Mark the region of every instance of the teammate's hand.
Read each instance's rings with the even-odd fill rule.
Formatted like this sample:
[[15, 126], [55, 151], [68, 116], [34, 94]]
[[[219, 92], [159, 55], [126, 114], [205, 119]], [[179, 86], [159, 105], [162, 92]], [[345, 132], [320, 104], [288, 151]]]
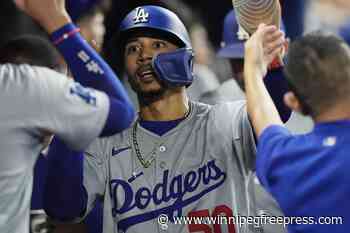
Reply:
[[276, 26], [267, 26], [264, 24], [260, 24], [257, 30], [250, 38], [245, 45], [245, 69], [253, 71], [260, 77], [265, 77], [268, 67], [273, 60], [280, 54], [286, 44], [286, 40], [283, 31], [278, 30]]
[[46, 29], [49, 34], [66, 24], [72, 21], [71, 20], [66, 10], [65, 5], [65, 0], [15, 0], [15, 4], [16, 4], [18, 8], [22, 10], [30, 16], [40, 24]]

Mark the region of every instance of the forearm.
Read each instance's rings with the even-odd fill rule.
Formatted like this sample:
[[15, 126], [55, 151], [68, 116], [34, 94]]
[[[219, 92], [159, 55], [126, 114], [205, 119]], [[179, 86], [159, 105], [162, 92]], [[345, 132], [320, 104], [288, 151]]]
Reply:
[[279, 113], [281, 119], [284, 123], [288, 121], [292, 113], [291, 109], [286, 106], [284, 102], [284, 96], [288, 91], [288, 85], [286, 80], [284, 76], [283, 69], [282, 67], [276, 69], [270, 70], [264, 79], [264, 83], [268, 92], [272, 99]]
[[[118, 78], [106, 63], [76, 31], [78, 29], [72, 24], [66, 24], [66, 25], [55, 31], [51, 36], [52, 41], [58, 41], [57, 47], [64, 57], [76, 81], [86, 87], [90, 87], [104, 92], [110, 97], [110, 110], [106, 125], [100, 136], [108, 136], [121, 131], [128, 127], [134, 118], [135, 112], [126, 92]], [[72, 33], [67, 39], [59, 40], [67, 33]]]
[[105, 92], [108, 96], [110, 100], [110, 105], [108, 119], [104, 128], [100, 136], [106, 136], [117, 133], [128, 127], [133, 120], [135, 113], [131, 102], [121, 83], [108, 65], [103, 60], [80, 35], [77, 28], [71, 22], [71, 20], [65, 8], [65, 0], [48, 1], [34, 0], [27, 1], [19, 0], [15, 1], [16, 5], [35, 20], [51, 35], [51, 39], [65, 59], [76, 81], [86, 87], [90, 87]]
[[[118, 78], [107, 64], [77, 31], [78, 29], [74, 24], [68, 23], [51, 34], [51, 39], [65, 59], [75, 80], [84, 86], [100, 90], [108, 94], [108, 95], [127, 102], [129, 101], [127, 94]], [[64, 40], [65, 35], [70, 35]]]
[[87, 195], [83, 185], [83, 153], [75, 152], [69, 149], [65, 145], [62, 141], [55, 137], [51, 143], [48, 158], [48, 173], [45, 187], [44, 200], [44, 209], [49, 216], [55, 219], [63, 221], [69, 221], [82, 216], [87, 207]]
[[245, 77], [245, 82], [247, 102], [247, 109], [251, 120], [254, 127], [255, 132], [258, 138], [260, 136], [264, 129], [271, 125], [283, 125], [278, 112], [264, 84], [262, 77], [260, 77], [258, 73], [248, 65], [246, 65], [244, 73]]

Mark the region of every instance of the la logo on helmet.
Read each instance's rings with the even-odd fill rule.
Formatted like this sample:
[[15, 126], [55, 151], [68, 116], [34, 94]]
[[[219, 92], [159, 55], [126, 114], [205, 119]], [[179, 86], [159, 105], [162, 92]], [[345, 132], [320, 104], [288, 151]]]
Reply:
[[135, 24], [142, 23], [147, 23], [149, 20], [149, 13], [145, 11], [145, 9], [141, 7], [140, 7], [136, 8], [136, 10], [135, 17], [133, 19]]

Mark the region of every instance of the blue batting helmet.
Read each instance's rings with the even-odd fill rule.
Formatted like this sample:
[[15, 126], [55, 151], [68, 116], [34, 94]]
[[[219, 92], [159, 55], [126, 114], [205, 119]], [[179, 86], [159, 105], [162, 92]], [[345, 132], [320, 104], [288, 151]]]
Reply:
[[[239, 26], [236, 17], [235, 11], [231, 10], [225, 17], [224, 21], [222, 37], [222, 41], [220, 47], [222, 47], [218, 50], [217, 55], [219, 57], [236, 59], [239, 58], [244, 58], [244, 48], [245, 38], [239, 38], [238, 34], [239, 30]], [[281, 30], [285, 31], [284, 30], [284, 26], [283, 21], [281, 25]]]
[[124, 19], [121, 24], [119, 28], [120, 37], [125, 37], [131, 32], [141, 30], [153, 30], [156, 32], [165, 34], [172, 38], [177, 40], [183, 44], [183, 47], [192, 48], [188, 31], [183, 23], [178, 17], [177, 15], [169, 10], [159, 6], [149, 5], [137, 7], [128, 14]]

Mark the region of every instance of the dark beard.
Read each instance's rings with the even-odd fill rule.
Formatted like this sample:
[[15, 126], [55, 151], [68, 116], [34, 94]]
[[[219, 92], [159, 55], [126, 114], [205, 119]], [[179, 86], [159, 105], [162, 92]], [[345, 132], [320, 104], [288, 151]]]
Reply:
[[133, 91], [137, 94], [139, 103], [142, 106], [147, 106], [163, 98], [164, 95], [169, 88], [170, 90], [170, 87], [164, 82], [159, 79], [157, 79], [158, 84], [159, 82], [160, 88], [159, 90], [149, 91], [146, 92], [141, 90], [140, 86], [138, 84], [133, 78], [129, 78], [129, 82], [131, 87]]
[[166, 91], [166, 89], [162, 87], [158, 90], [146, 92], [137, 92], [138, 99], [140, 106], [147, 106], [153, 103], [162, 99]]

